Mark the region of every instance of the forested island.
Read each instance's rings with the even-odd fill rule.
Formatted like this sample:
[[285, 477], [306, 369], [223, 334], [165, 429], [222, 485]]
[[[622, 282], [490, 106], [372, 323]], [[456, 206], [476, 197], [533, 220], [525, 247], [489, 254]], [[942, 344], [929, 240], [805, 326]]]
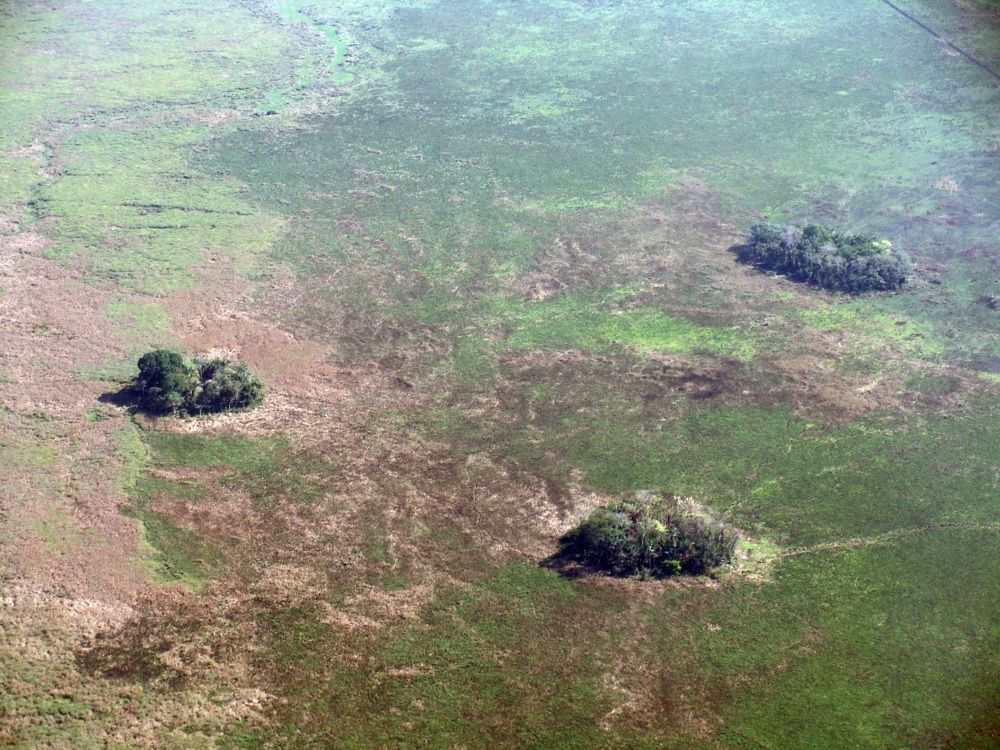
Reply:
[[781, 274], [793, 280], [830, 290], [856, 294], [871, 291], [896, 290], [905, 283], [913, 271], [907, 252], [893, 247], [890, 241], [863, 235], [846, 234], [819, 224], [808, 224], [803, 227], [770, 223], [759, 223], [751, 227], [746, 244], [739, 251], [739, 259], [760, 269]]
[[145, 354], [138, 361], [139, 372], [132, 384], [140, 409], [153, 414], [197, 414], [218, 412], [255, 406], [263, 400], [264, 384], [242, 364], [223, 358], [191, 358], [171, 349], [156, 349]]
[[575, 563], [591, 571], [619, 577], [636, 576], [654, 578], [664, 578], [676, 575], [704, 575], [733, 561], [739, 536], [735, 530], [722, 523], [684, 509], [673, 495], [660, 496], [649, 492], [639, 492], [633, 498], [623, 499], [597, 509], [579, 524], [561, 537], [558, 561]]

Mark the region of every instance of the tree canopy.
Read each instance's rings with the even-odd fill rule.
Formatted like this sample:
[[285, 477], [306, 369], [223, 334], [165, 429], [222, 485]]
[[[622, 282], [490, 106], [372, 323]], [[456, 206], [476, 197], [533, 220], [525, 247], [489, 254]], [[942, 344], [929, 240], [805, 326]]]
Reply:
[[738, 537], [734, 530], [720, 523], [696, 514], [683, 512], [673, 496], [662, 498], [649, 493], [640, 493], [633, 498], [619, 501], [597, 509], [578, 526], [560, 538], [561, 550], [558, 557], [616, 576], [648, 575], [659, 578], [680, 574], [701, 575], [733, 560]]
[[912, 272], [911, 264], [906, 253], [893, 247], [889, 240], [879, 240], [871, 236], [845, 234], [818, 224], [810, 224], [800, 228], [794, 225], [783, 226], [770, 223], [760, 223], [751, 227], [748, 239], [740, 254], [740, 259], [759, 268], [782, 274], [791, 279], [832, 290], [853, 293], [897, 289], [903, 285]]
[[175, 414], [180, 413], [199, 414], [246, 408], [259, 404], [263, 400], [264, 388], [262, 382], [243, 365], [224, 358], [190, 358], [176, 351], [168, 349], [157, 349], [144, 354], [138, 361], [139, 372], [134, 382], [140, 408], [154, 414]]

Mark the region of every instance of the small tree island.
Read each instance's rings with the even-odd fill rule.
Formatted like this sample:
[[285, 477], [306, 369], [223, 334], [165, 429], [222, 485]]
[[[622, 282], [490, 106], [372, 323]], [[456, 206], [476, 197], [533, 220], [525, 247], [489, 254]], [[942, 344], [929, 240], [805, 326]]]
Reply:
[[132, 384], [140, 409], [156, 414], [200, 414], [247, 408], [258, 405], [263, 400], [264, 390], [262, 382], [243, 365], [224, 358], [190, 358], [171, 349], [157, 349], [144, 354], [138, 361], [139, 372]]
[[770, 223], [760, 223], [751, 227], [747, 242], [739, 251], [740, 260], [762, 269], [785, 275], [790, 279], [831, 290], [855, 294], [864, 292], [893, 290], [902, 286], [913, 271], [907, 253], [894, 248], [888, 240], [879, 240], [869, 236], [844, 234], [821, 225], [810, 224], [800, 228], [793, 225], [782, 226]]
[[597, 509], [575, 528], [560, 538], [560, 552], [554, 557], [557, 562], [572, 562], [591, 570], [614, 576], [644, 576], [663, 578], [679, 574], [704, 575], [723, 565], [733, 561], [739, 537], [734, 529], [702, 515], [684, 511], [675, 496], [661, 497], [648, 492], [640, 492], [633, 498], [619, 501]]

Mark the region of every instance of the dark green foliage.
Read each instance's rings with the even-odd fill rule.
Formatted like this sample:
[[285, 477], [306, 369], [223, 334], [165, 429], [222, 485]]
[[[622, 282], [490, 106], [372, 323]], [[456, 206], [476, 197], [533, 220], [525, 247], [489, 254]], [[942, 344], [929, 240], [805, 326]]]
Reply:
[[843, 234], [824, 226], [811, 224], [802, 228], [792, 225], [783, 226], [762, 222], [752, 227], [746, 244], [740, 252], [741, 259], [760, 268], [783, 274], [792, 279], [832, 290], [853, 293], [896, 289], [904, 284], [911, 272], [911, 267], [907, 253], [892, 247], [890, 242], [866, 236]]
[[181, 413], [208, 413], [248, 407], [259, 404], [263, 398], [263, 384], [244, 365], [220, 358], [208, 359], [191, 359], [173, 350], [159, 349], [144, 354], [138, 361], [139, 373], [134, 382], [140, 408], [156, 414]]
[[257, 405], [262, 401], [264, 392], [263, 385], [243, 364], [235, 363], [225, 359], [218, 358], [210, 360], [196, 360], [199, 370], [202, 391], [196, 396], [196, 405], [199, 411], [214, 412]]
[[138, 360], [139, 373], [135, 381], [141, 408], [154, 413], [172, 413], [188, 410], [193, 406], [193, 397], [201, 383], [198, 369], [193, 361], [177, 352], [165, 349], [158, 349], [147, 353]]
[[617, 576], [627, 576], [640, 574], [663, 577], [679, 574], [701, 575], [733, 560], [738, 537], [734, 531], [718, 522], [682, 512], [673, 497], [664, 499], [645, 493], [640, 493], [633, 499], [620, 501], [596, 510], [578, 526], [563, 536], [560, 541], [562, 547], [559, 557]]

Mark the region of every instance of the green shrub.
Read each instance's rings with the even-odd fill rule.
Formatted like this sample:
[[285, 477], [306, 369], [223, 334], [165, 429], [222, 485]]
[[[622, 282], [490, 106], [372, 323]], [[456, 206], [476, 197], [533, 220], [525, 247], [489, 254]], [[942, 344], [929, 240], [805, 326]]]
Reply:
[[201, 382], [201, 391], [196, 398], [196, 403], [201, 411], [211, 412], [237, 408], [244, 408], [256, 405], [262, 401], [264, 392], [263, 385], [242, 363], [234, 363], [225, 359], [217, 358], [210, 360], [197, 360]]
[[893, 248], [890, 242], [867, 236], [843, 234], [824, 226], [811, 224], [802, 228], [792, 225], [783, 226], [762, 222], [751, 227], [747, 242], [740, 252], [740, 259], [761, 268], [782, 274], [792, 279], [836, 291], [859, 293], [867, 291], [896, 289], [904, 284], [912, 271], [908, 256], [904, 251]]
[[139, 372], [133, 384], [140, 409], [157, 414], [182, 413], [209, 413], [254, 406], [262, 401], [264, 392], [263, 383], [242, 364], [221, 358], [207, 359], [192, 359], [172, 350], [159, 349], [147, 353], [138, 360]]
[[193, 395], [201, 383], [198, 369], [192, 360], [175, 351], [164, 349], [159, 349], [144, 354], [138, 361], [139, 373], [135, 380], [135, 387], [138, 393], [141, 408], [154, 413], [170, 413], [188, 410], [193, 405]]
[[561, 550], [558, 557], [616, 576], [648, 575], [660, 578], [680, 574], [701, 575], [733, 560], [738, 536], [733, 530], [718, 522], [681, 511], [674, 497], [660, 498], [645, 492], [632, 499], [619, 501], [596, 510], [578, 526], [560, 538]]

